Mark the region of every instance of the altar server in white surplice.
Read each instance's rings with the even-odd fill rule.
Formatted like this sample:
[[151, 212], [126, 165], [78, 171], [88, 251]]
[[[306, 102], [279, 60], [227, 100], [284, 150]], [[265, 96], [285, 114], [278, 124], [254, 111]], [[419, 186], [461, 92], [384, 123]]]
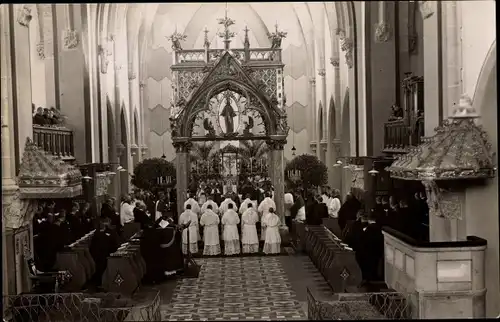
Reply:
[[240, 222], [240, 219], [233, 206], [233, 203], [227, 203], [228, 210], [223, 214], [221, 222], [223, 226], [224, 254], [229, 255], [240, 254], [240, 244], [238, 230], [237, 226]]
[[278, 216], [274, 213], [274, 209], [270, 208], [269, 212], [263, 221], [261, 226], [266, 227], [266, 233], [264, 246], [262, 251], [266, 254], [279, 254], [281, 250], [281, 239], [279, 231], [280, 220]]
[[232, 208], [234, 212], [237, 208], [237, 206], [236, 204], [231, 198], [227, 197], [221, 204], [219, 208], [219, 212], [221, 216], [223, 216], [229, 208], [228, 205], [231, 204], [232, 204]]
[[[191, 207], [191, 211], [197, 215], [198, 221], [201, 215], [201, 210], [199, 205], [197, 201], [193, 198], [191, 194], [188, 194], [188, 198], [189, 197], [184, 204], [184, 209], [186, 210], [187, 205], [190, 205]], [[197, 235], [198, 240], [201, 240], [200, 232], [198, 228], [197, 232], [198, 236]]]
[[216, 214], [218, 214], [219, 210], [219, 208], [217, 204], [213, 199], [213, 196], [209, 194], [208, 199], [202, 206], [201, 209], [201, 213], [205, 213], [207, 211], [208, 207], [209, 204], [212, 208], [212, 211]]
[[[274, 201], [272, 200], [270, 192], [266, 192], [264, 200], [261, 202], [258, 208], [258, 212], [260, 216], [260, 219], [261, 223], [263, 223], [269, 212], [269, 209], [274, 208], [272, 209], [276, 209], [276, 205]], [[266, 233], [265, 232], [266, 228], [262, 225], [261, 228], [261, 240], [265, 240]]]
[[253, 207], [256, 211], [257, 205], [257, 203], [251, 200], [250, 197], [251, 197], [249, 193], [248, 195], [247, 193], [246, 198], [241, 204], [239, 210], [239, 214], [242, 215], [243, 215], [248, 208], [250, 203]]
[[220, 219], [218, 215], [213, 212], [211, 205], [208, 205], [206, 211], [202, 215], [200, 219], [200, 226], [204, 226], [204, 231], [203, 235], [204, 241], [204, 246], [203, 255], [219, 255], [221, 252], [219, 234], [219, 227]]
[[242, 235], [241, 239], [242, 247], [242, 253], [257, 253], [259, 250], [259, 242], [257, 233], [256, 224], [259, 220], [259, 218], [256, 210], [254, 209], [253, 204], [249, 203], [248, 208], [243, 214], [241, 219], [242, 225]]
[[184, 209], [186, 209], [186, 207], [188, 204], [191, 205], [191, 209], [195, 214], [200, 215], [201, 210], [199, 205], [197, 201], [189, 194], [188, 193], [188, 198], [185, 202], [184, 205]]
[[188, 240], [188, 231], [189, 233], [189, 245], [191, 253], [198, 253], [198, 238], [199, 234], [198, 229], [198, 216], [191, 209], [191, 204], [186, 204], [186, 210], [180, 215], [179, 220], [179, 224], [182, 225], [186, 224], [190, 221], [190, 225], [188, 229], [184, 229], [182, 233], [182, 250], [184, 254], [187, 254]]

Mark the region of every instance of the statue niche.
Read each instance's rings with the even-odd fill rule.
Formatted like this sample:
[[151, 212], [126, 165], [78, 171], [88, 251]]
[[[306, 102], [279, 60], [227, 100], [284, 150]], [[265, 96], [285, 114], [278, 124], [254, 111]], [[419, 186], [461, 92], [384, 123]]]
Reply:
[[230, 89], [226, 89], [214, 95], [209, 99], [206, 107], [195, 114], [191, 132], [191, 138], [233, 138], [242, 139], [266, 137], [266, 130], [263, 118], [259, 110], [255, 105], [256, 101], [249, 99], [244, 95]]

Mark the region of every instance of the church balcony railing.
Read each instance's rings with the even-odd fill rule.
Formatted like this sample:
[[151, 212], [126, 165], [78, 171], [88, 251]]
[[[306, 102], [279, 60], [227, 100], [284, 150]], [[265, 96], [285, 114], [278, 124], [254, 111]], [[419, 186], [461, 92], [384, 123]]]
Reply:
[[53, 127], [45, 126], [33, 125], [33, 140], [36, 145], [45, 151], [61, 157], [64, 161], [71, 161], [75, 160], [74, 156], [74, 152], [73, 131], [67, 128], [63, 127]]
[[384, 153], [406, 153], [408, 148], [414, 146], [418, 146], [422, 141], [421, 139], [424, 135], [424, 121], [423, 117], [418, 117], [414, 122], [414, 123], [410, 128], [404, 119], [395, 120], [384, 123]]

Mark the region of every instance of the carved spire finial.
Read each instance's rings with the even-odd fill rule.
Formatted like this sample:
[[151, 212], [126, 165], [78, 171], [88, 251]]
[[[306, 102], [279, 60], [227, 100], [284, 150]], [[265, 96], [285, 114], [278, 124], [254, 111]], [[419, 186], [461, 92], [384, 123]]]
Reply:
[[245, 47], [249, 47], [250, 45], [249, 41], [248, 32], [249, 30], [247, 26], [245, 26], [244, 33], [245, 31], [244, 44]]
[[478, 118], [479, 116], [476, 111], [473, 107], [471, 98], [466, 94], [462, 94], [462, 95], [459, 101], [459, 104], [455, 106], [453, 110], [453, 115], [449, 118], [456, 119], [462, 119], [467, 118], [471, 119]]
[[235, 21], [228, 17], [228, 4], [226, 1], [225, 17], [221, 19], [222, 18], [217, 19], [220, 21], [218, 23], [224, 26], [224, 31], [218, 33], [218, 36], [222, 38], [225, 44], [225, 50], [229, 50], [229, 45], [231, 41], [231, 40], [235, 35], [236, 34], [228, 29], [231, 25], [235, 24]]
[[208, 33], [209, 31], [205, 25], [204, 34], [205, 34], [204, 39], [204, 45], [207, 49], [210, 45], [210, 43], [208, 37]]

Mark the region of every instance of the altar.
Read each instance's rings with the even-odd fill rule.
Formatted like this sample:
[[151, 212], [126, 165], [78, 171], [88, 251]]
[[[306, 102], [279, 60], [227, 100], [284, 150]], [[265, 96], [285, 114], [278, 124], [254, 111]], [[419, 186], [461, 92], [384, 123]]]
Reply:
[[[177, 191], [178, 209], [180, 214], [189, 187], [193, 178], [200, 177], [199, 170], [207, 171], [207, 178], [223, 179], [223, 193], [229, 190], [237, 191], [241, 175], [253, 176], [256, 171], [264, 177], [269, 177], [274, 189], [277, 213], [284, 216], [284, 179], [283, 150], [289, 130], [286, 117], [283, 69], [284, 65], [281, 58], [281, 40], [286, 37], [286, 33], [278, 30], [277, 25], [275, 32], [268, 34], [272, 44], [272, 48], [251, 48], [248, 34], [249, 28], [244, 29], [244, 48], [230, 48], [231, 40], [236, 34], [229, 28], [235, 23], [226, 13], [226, 17], [219, 19], [222, 31], [218, 33], [224, 44], [222, 49], [211, 48], [208, 36], [209, 31], [206, 29], [203, 49], [182, 49], [182, 43], [187, 37], [176, 32], [170, 38], [174, 52], [172, 70], [173, 83], [172, 112], [170, 118], [173, 144], [176, 150]], [[264, 141], [267, 149], [265, 167], [259, 166], [259, 160], [252, 160], [239, 154], [241, 142]], [[211, 141], [211, 148], [219, 152], [194, 161], [191, 155], [194, 148]]]

